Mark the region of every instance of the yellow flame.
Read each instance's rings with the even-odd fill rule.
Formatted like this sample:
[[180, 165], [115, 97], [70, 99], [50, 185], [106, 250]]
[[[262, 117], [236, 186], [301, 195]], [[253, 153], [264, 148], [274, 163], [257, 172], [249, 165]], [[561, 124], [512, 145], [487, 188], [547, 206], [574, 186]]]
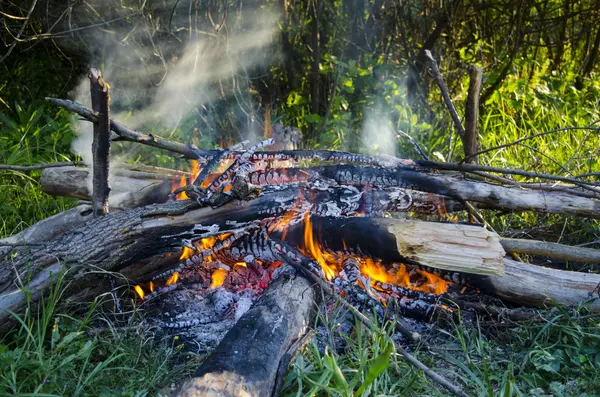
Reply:
[[145, 294], [143, 290], [140, 285], [136, 285], [135, 287], [134, 285], [134, 290], [143, 301]]
[[326, 279], [331, 280], [336, 275], [336, 271], [328, 264], [328, 258], [331, 262], [335, 263], [334, 256], [323, 252], [320, 247], [318, 243], [314, 239], [312, 226], [310, 220], [310, 216], [306, 213], [305, 219], [304, 242], [306, 248], [314, 259], [322, 268], [325, 273]]
[[223, 285], [225, 279], [227, 275], [227, 271], [219, 268], [214, 271], [212, 275], [211, 286], [213, 288]]
[[180, 260], [184, 260], [190, 258], [194, 253], [195, 252], [191, 249], [185, 246], [184, 247], [182, 253], [179, 259]]
[[179, 277], [179, 273], [178, 272], [174, 272], [170, 278], [167, 281], [165, 285], [165, 286], [169, 286], [176, 283], [177, 282]]

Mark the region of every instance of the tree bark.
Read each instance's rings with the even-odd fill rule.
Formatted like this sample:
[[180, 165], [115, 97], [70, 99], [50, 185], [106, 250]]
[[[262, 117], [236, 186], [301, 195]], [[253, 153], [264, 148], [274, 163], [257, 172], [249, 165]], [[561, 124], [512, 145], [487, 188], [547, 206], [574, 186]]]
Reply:
[[228, 333], [210, 356], [204, 361], [191, 380], [184, 383], [175, 396], [181, 397], [208, 396], [277, 396], [279, 388], [288, 365], [303, 341], [308, 332], [315, 299], [315, 293], [310, 283], [303, 277], [296, 275], [282, 275], [275, 279]]

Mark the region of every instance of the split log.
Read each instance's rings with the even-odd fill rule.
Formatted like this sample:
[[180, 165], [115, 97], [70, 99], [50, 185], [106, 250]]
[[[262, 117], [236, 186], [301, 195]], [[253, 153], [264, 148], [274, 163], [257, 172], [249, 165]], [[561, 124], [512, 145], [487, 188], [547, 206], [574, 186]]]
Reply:
[[291, 360], [307, 335], [315, 301], [315, 293], [310, 283], [301, 276], [283, 274], [273, 281], [249, 309], [226, 335], [211, 355], [204, 361], [191, 380], [185, 382], [176, 394], [178, 397], [213, 396], [227, 396], [250, 397], [277, 396], [280, 384]]
[[[600, 275], [596, 274], [557, 270], [519, 262], [503, 257], [503, 274], [475, 275], [476, 269], [470, 270], [465, 276], [468, 282], [490, 294], [520, 305], [539, 307], [554, 303], [564, 306], [573, 306], [588, 300], [594, 296], [598, 297], [598, 289], [600, 285]], [[344, 252], [350, 248], [356, 253], [390, 262], [401, 262], [411, 255], [413, 250], [418, 253], [424, 250], [439, 248], [443, 250], [444, 233], [438, 238], [430, 234], [434, 240], [430, 243], [417, 245], [405, 251], [402, 244], [398, 244], [397, 239], [403, 237], [404, 233], [394, 234], [408, 223], [404, 220], [365, 218], [338, 219], [316, 217], [310, 221], [314, 229], [320, 231], [321, 242], [325, 248], [335, 252]], [[303, 239], [304, 230], [302, 225], [290, 228], [286, 237], [287, 242]], [[469, 240], [470, 231], [474, 226], [464, 229], [459, 225], [454, 225], [465, 240]], [[600, 298], [588, 303], [588, 308], [595, 312], [600, 311]], [[409, 222], [409, 234], [420, 233], [421, 226], [413, 227]], [[457, 253], [448, 243], [447, 249], [449, 253]], [[417, 241], [420, 237], [414, 237], [412, 241]]]

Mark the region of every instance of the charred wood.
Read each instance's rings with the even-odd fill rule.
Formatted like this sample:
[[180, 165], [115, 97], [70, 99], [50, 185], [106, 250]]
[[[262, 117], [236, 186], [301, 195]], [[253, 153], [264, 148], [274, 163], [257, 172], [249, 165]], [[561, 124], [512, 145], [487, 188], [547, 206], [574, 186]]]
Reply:
[[196, 372], [194, 378], [186, 382], [176, 394], [180, 397], [205, 396], [276, 396], [279, 386], [283, 379], [280, 375], [285, 370], [303, 342], [308, 332], [315, 300], [315, 294], [311, 285], [305, 278], [292, 274], [283, 274], [274, 280], [271, 284], [225, 336], [215, 350]]

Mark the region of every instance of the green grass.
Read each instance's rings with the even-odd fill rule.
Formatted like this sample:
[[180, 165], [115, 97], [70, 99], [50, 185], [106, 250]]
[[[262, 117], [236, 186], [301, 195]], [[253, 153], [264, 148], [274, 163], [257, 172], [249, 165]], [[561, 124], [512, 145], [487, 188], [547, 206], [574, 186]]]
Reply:
[[83, 315], [77, 318], [59, 310], [62, 287], [60, 280], [38, 310], [30, 308], [21, 316], [13, 315], [19, 324], [0, 340], [0, 395], [23, 396], [133, 396], [156, 395], [160, 390], [168, 391], [171, 385], [188, 377], [198, 363], [193, 357], [184, 360], [174, 341], [170, 344], [154, 341], [152, 332], [138, 327], [140, 316], [133, 316], [129, 327], [117, 327], [111, 315], [102, 311], [102, 297], [97, 298]]
[[[463, 389], [467, 394], [477, 396], [595, 396], [600, 394], [600, 385], [597, 381], [600, 371], [600, 316], [589, 316], [583, 307], [570, 310], [556, 308], [541, 312], [545, 321], [519, 324], [509, 327], [476, 324], [465, 324], [460, 321], [445, 328], [435, 327], [426, 338], [426, 343], [432, 350], [417, 346], [416, 357]], [[393, 395], [414, 396], [445, 396], [450, 394], [433, 383], [421, 373], [405, 362], [395, 349], [391, 339], [393, 326], [374, 325], [370, 330], [358, 323], [351, 334], [345, 337], [347, 345], [342, 354], [337, 354], [327, 347], [324, 353], [319, 351], [317, 342], [312, 342], [294, 362], [285, 381], [283, 396], [389, 396]], [[361, 390], [378, 359], [384, 355], [387, 347], [391, 349], [389, 360], [378, 377]], [[321, 323], [328, 327], [330, 336], [336, 332], [336, 323], [322, 318]], [[329, 346], [333, 345], [331, 341], [325, 341]]]
[[[70, 154], [70, 146], [74, 135], [71, 124], [72, 117], [63, 110], [55, 112], [43, 104], [35, 103], [26, 108], [17, 105], [0, 113], [0, 163], [11, 165], [24, 165], [72, 160], [76, 157]], [[23, 172], [8, 170], [0, 170], [0, 238], [16, 233], [40, 220], [73, 206], [76, 201], [72, 199], [51, 197], [42, 192], [39, 182], [40, 171]]]

